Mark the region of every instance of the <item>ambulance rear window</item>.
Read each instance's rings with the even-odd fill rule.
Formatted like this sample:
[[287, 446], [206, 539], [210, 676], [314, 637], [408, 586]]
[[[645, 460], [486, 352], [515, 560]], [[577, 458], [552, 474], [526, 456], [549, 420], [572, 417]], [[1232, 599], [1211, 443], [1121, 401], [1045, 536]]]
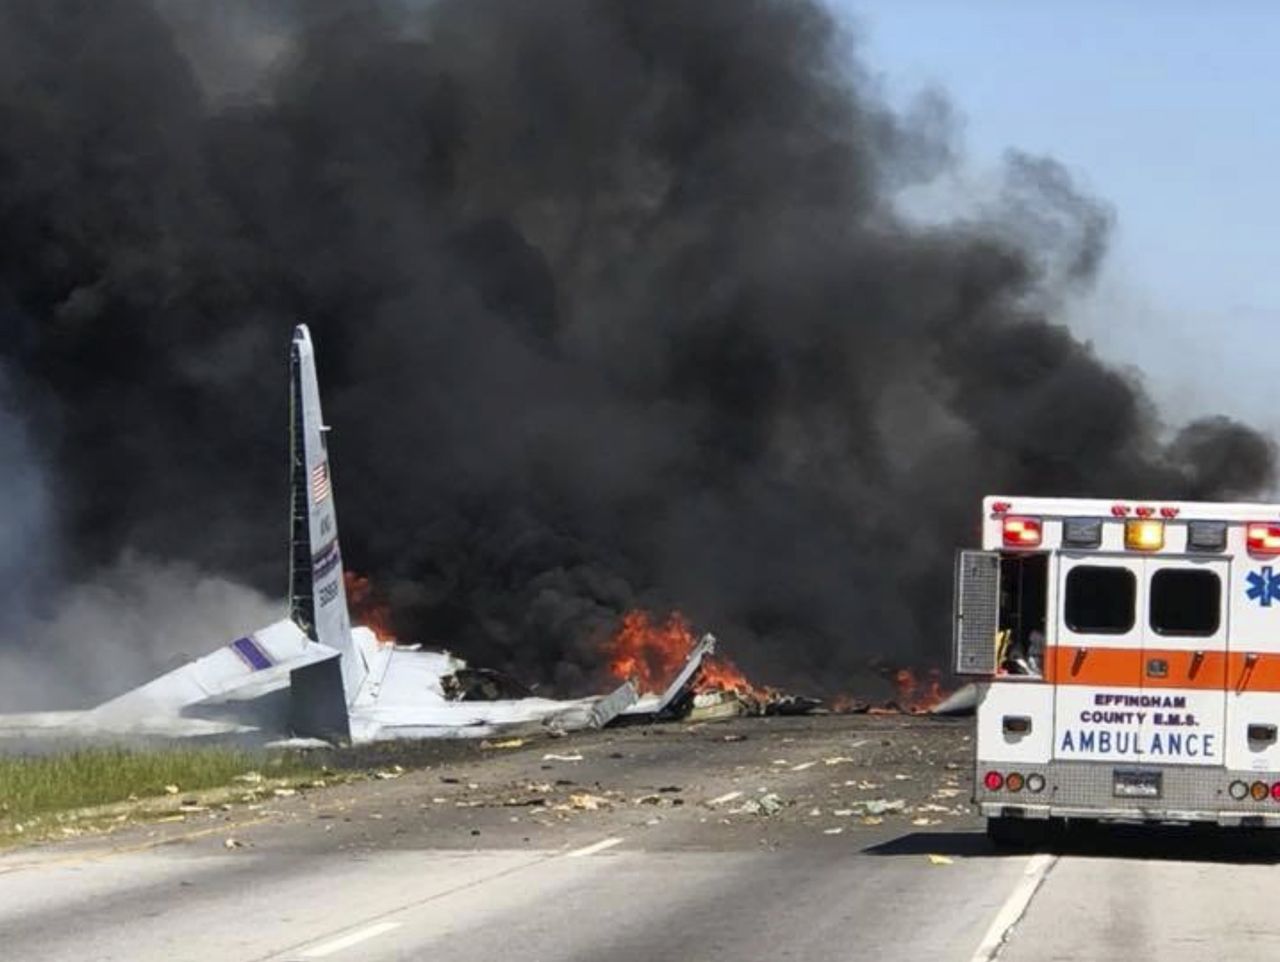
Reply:
[[1221, 583], [1217, 574], [1211, 571], [1194, 569], [1160, 569], [1152, 576], [1150, 591], [1150, 625], [1155, 632], [1166, 635], [1197, 636], [1210, 636], [1216, 633], [1220, 623]]
[[1064, 613], [1064, 621], [1071, 631], [1080, 634], [1125, 634], [1134, 628], [1136, 600], [1136, 576], [1128, 568], [1089, 565], [1072, 568], [1066, 578]]

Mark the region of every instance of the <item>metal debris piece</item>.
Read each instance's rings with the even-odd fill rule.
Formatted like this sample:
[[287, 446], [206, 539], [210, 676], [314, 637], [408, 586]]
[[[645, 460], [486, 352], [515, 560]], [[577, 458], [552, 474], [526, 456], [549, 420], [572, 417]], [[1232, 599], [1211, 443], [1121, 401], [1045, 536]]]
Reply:
[[930, 853], [927, 857], [930, 864], [937, 866], [944, 866], [954, 864], [954, 859], [945, 855]]
[[890, 800], [882, 799], [874, 799], [860, 803], [868, 815], [879, 815], [903, 811], [906, 807], [905, 800], [901, 799]]
[[735, 800], [741, 797], [743, 792], [739, 790], [737, 791], [731, 791], [715, 798], [708, 800], [706, 804], [713, 807]]
[[509, 797], [502, 802], [503, 807], [532, 807], [543, 806], [547, 803], [544, 797], [537, 795], [530, 796], [515, 796]]
[[751, 713], [747, 703], [736, 691], [714, 690], [695, 694], [691, 707], [686, 717], [688, 721], [700, 722], [737, 717]]
[[815, 761], [809, 761], [807, 762], [800, 763], [791, 767], [790, 771], [795, 772], [802, 772], [812, 767], [818, 763]]
[[762, 813], [766, 815], [772, 815], [779, 811], [783, 808], [783, 802], [777, 794], [773, 793], [768, 793], [760, 798], [759, 802]]
[[579, 753], [566, 754], [548, 753], [543, 756], [543, 761], [577, 762], [583, 760], [584, 756]]
[[704, 658], [714, 654], [716, 643], [716, 637], [708, 632], [702, 636], [694, 647], [681, 670], [670, 684], [659, 700], [655, 714], [656, 718], [678, 718], [686, 714], [692, 703], [692, 687], [701, 669]]
[[525, 739], [516, 737], [497, 741], [483, 740], [480, 744], [481, 750], [502, 749], [512, 749], [522, 747], [525, 743]]
[[628, 680], [607, 695], [595, 702], [588, 713], [588, 727], [599, 729], [605, 727], [638, 701], [640, 693], [635, 684]]
[[453, 701], [482, 701], [517, 700], [532, 697], [534, 693], [530, 688], [511, 676], [494, 669], [463, 667], [440, 678], [441, 688], [447, 698]]
[[829, 835], [840, 835], [843, 831], [843, 827], [832, 827], [824, 830], [824, 834]]
[[574, 809], [592, 811], [598, 810], [603, 807], [608, 807], [612, 804], [608, 798], [588, 793], [576, 793], [569, 796], [569, 804]]
[[837, 756], [833, 757], [825, 758], [823, 760], [824, 765], [831, 766], [847, 763], [852, 763], [855, 761], [852, 757], [844, 756]]

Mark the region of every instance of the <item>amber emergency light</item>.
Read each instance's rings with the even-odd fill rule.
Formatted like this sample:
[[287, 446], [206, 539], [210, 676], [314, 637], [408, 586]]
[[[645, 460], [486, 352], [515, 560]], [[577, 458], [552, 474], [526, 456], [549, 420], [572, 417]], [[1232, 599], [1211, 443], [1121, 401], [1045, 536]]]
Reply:
[[1126, 520], [1125, 527], [1125, 546], [1129, 549], [1147, 551], [1153, 551], [1161, 549], [1164, 544], [1164, 521], [1149, 519]]

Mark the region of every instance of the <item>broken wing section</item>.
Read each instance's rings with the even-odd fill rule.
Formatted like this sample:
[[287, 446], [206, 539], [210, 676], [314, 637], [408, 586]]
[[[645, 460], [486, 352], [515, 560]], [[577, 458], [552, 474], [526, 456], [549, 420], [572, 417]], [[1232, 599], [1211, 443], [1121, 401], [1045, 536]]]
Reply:
[[679, 714], [688, 707], [704, 659], [715, 651], [715, 637], [707, 634], [692, 648], [682, 668], [662, 694], [640, 699], [636, 686], [629, 680], [605, 695], [571, 700], [559, 700], [534, 697], [472, 701], [450, 696], [459, 686], [449, 683], [467, 668], [464, 661], [446, 652], [421, 651], [400, 647], [378, 646], [371, 633], [356, 628], [357, 639], [366, 650], [371, 670], [367, 683], [351, 709], [351, 739], [357, 742], [419, 737], [485, 737], [499, 732], [550, 731], [562, 732], [603, 727], [619, 720], [642, 721], [665, 719]]
[[604, 726], [636, 701], [637, 691], [629, 681], [605, 696], [561, 700], [533, 697], [469, 700], [458, 693], [465, 688], [457, 679], [471, 671], [464, 660], [446, 652], [380, 644], [368, 629], [354, 629], [356, 644], [364, 650], [371, 673], [350, 712], [350, 736], [355, 743], [401, 738], [446, 737], [483, 737], [502, 731], [567, 731]]

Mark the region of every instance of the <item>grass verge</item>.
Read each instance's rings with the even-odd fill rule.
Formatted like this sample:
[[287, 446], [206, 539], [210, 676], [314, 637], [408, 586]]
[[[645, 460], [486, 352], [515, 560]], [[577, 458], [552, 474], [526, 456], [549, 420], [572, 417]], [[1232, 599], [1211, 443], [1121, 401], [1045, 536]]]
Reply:
[[232, 784], [238, 780], [269, 780], [275, 784], [315, 777], [320, 771], [316, 764], [300, 756], [276, 755], [213, 747], [176, 747], [152, 749], [108, 748], [85, 748], [51, 755], [0, 757], [0, 843], [17, 838], [52, 821], [51, 816], [125, 802], [136, 802], [154, 798], [172, 798]]

